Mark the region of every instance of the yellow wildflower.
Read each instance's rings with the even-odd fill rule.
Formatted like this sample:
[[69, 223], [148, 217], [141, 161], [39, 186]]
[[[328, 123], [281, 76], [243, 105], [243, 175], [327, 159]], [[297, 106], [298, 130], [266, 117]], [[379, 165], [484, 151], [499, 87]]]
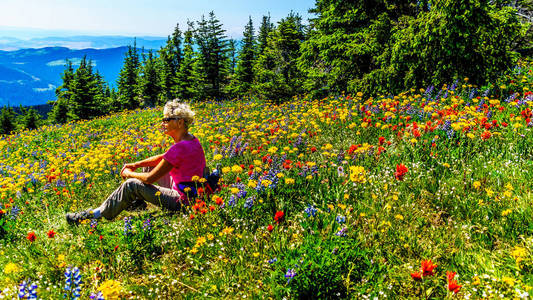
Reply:
[[20, 269], [16, 264], [9, 262], [4, 268], [4, 273], [6, 274], [17, 273], [21, 270]]
[[365, 176], [366, 172], [363, 166], [350, 166], [350, 180], [353, 182], [361, 183], [365, 183], [366, 182], [366, 178]]
[[231, 234], [234, 230], [234, 228], [230, 227], [225, 227], [222, 231], [223, 234], [226, 235]]
[[98, 289], [100, 291], [101, 291], [105, 299], [120, 299], [121, 295], [122, 288], [120, 282], [113, 280], [108, 280], [103, 283], [102, 283]]

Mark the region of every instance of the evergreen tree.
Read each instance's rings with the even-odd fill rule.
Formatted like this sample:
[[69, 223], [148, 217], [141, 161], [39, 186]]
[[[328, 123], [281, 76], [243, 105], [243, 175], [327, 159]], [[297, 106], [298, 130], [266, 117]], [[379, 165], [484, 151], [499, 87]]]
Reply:
[[69, 119], [73, 120], [82, 119], [89, 119], [99, 114], [99, 109], [97, 101], [98, 99], [98, 93], [99, 89], [97, 85], [97, 81], [93, 73], [92, 61], [87, 61], [85, 56], [81, 61], [79, 66], [74, 74], [74, 80], [72, 86], [72, 91], [68, 114]]
[[267, 40], [267, 46], [259, 57], [255, 66], [256, 80], [254, 87], [256, 93], [265, 98], [279, 102], [290, 99], [293, 96], [302, 93], [302, 81], [303, 75], [297, 67], [297, 60], [299, 56], [300, 45], [303, 40], [303, 31], [301, 31], [301, 19], [298, 15], [291, 12], [288, 16], [280, 21], [277, 28], [272, 31]]
[[236, 86], [237, 93], [241, 95], [247, 93], [250, 89], [252, 83], [254, 79], [254, 72], [253, 67], [256, 57], [256, 44], [254, 34], [254, 30], [253, 23], [251, 17], [249, 17], [249, 21], [244, 30], [243, 34], [244, 38], [242, 41], [242, 46], [239, 52], [237, 65], [236, 70]]
[[177, 24], [171, 38], [169, 35], [166, 46], [159, 50], [159, 59], [161, 63], [160, 70], [161, 84], [160, 84], [162, 91], [162, 99], [172, 99], [177, 97], [179, 93], [178, 78], [181, 64], [183, 59], [183, 55], [181, 47], [182, 43], [182, 34], [179, 28], [179, 24]]
[[109, 113], [113, 111], [113, 107], [110, 106], [111, 102], [110, 97], [110, 92], [109, 87], [103, 78], [97, 70], [92, 76], [93, 82], [91, 86], [94, 97], [94, 116], [104, 115]]
[[214, 12], [210, 12], [208, 21], [202, 16], [201, 22], [198, 22], [198, 28], [196, 31], [196, 39], [199, 50], [198, 65], [198, 70], [202, 76], [199, 81], [200, 96], [210, 98], [221, 98], [223, 94], [222, 90], [227, 81], [228, 67], [228, 50], [225, 33], [221, 23], [215, 16]]
[[299, 64], [300, 69], [305, 71], [307, 78], [305, 85], [307, 90], [318, 91], [321, 95], [347, 91], [353, 93], [361, 91], [367, 94], [396, 93], [411, 88], [448, 83], [457, 78], [469, 77], [473, 83], [481, 85], [496, 78], [509, 67], [513, 66], [518, 56], [512, 47], [525, 33], [524, 27], [530, 26], [519, 23], [515, 10], [508, 5], [511, 1], [484, 1], [480, 0], [462, 1], [444, 0], [411, 2], [395, 0], [391, 1], [382, 0], [356, 1], [316, 0], [315, 8], [310, 11], [318, 16], [310, 21], [309, 39], [303, 44]]
[[11, 107], [3, 107], [0, 113], [0, 134], [9, 134], [16, 129], [15, 117], [15, 113]]
[[121, 106], [121, 107], [117, 109], [133, 109], [139, 107], [139, 102], [137, 98], [137, 91], [136, 91], [138, 80], [138, 76], [140, 65], [139, 56], [138, 51], [136, 47], [136, 40], [134, 40], [134, 45], [128, 47], [128, 50], [125, 56], [123, 66], [120, 72], [117, 84], [118, 88], [118, 100]]
[[197, 94], [197, 80], [198, 76], [195, 72], [196, 58], [196, 54], [194, 50], [194, 24], [189, 21], [187, 22], [188, 28], [184, 35], [184, 41], [183, 60], [180, 66], [178, 77], [178, 98], [185, 99], [189, 100], [195, 98]]
[[22, 123], [25, 129], [35, 129], [39, 126], [41, 118], [37, 111], [34, 109], [30, 108], [30, 109], [25, 110], [22, 118]]
[[62, 79], [62, 85], [56, 88], [55, 92], [57, 100], [52, 103], [53, 107], [49, 114], [49, 119], [54, 123], [58, 123], [62, 124], [68, 122], [68, 116], [67, 116], [69, 104], [72, 93], [72, 85], [74, 81], [74, 71], [71, 60], [66, 60], [65, 69], [61, 77]]
[[263, 16], [261, 26], [260, 24], [257, 40], [258, 45], [257, 46], [257, 51], [258, 55], [262, 54], [267, 47], [268, 39], [269, 34], [271, 33], [274, 28], [275, 28], [273, 23], [271, 23], [271, 19], [270, 14], [267, 16]]
[[142, 99], [141, 106], [146, 107], [154, 107], [158, 101], [158, 97], [161, 92], [160, 81], [158, 72], [157, 61], [153, 54], [152, 50], [150, 50], [147, 56], [143, 54], [143, 64], [140, 75], [139, 80], [139, 90], [140, 98]]
[[[375, 58], [385, 52], [388, 45], [393, 28], [393, 19], [397, 19], [404, 14], [411, 15], [416, 14], [416, 6], [410, 6], [408, 1], [392, 1], [391, 6], [387, 6], [387, 0], [356, 1], [340, 3], [334, 0], [316, 0], [315, 7], [310, 11], [318, 16], [310, 21], [311, 32], [308, 40], [302, 46], [302, 56], [300, 60], [300, 68], [306, 71], [308, 78], [306, 85], [306, 89], [318, 91], [322, 97], [327, 93], [338, 93], [349, 90], [349, 86], [353, 85], [365, 74], [377, 68]], [[406, 8], [402, 8], [402, 2]]]

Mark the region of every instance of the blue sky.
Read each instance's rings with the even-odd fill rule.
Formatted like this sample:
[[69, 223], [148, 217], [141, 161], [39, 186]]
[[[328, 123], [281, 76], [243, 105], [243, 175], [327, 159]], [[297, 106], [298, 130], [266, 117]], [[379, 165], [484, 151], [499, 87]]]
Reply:
[[263, 15], [270, 14], [274, 23], [288, 14], [291, 10], [300, 14], [306, 20], [313, 16], [307, 11], [314, 6], [315, 0], [281, 0], [259, 1], [229, 0], [125, 0], [0, 0], [0, 36], [12, 36], [16, 35], [20, 38], [26, 38], [50, 34], [65, 35], [85, 34], [92, 35], [168, 36], [179, 21], [180, 28], [184, 30], [187, 18], [195, 22], [203, 15], [207, 16], [210, 11], [214, 11], [226, 30], [228, 36], [235, 38], [241, 37], [244, 26], [248, 20], [248, 16], [252, 17], [256, 31]]

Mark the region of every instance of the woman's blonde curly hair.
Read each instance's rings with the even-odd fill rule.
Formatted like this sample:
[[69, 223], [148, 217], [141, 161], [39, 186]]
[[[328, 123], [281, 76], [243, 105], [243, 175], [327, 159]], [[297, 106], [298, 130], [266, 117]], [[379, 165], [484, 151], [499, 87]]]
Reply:
[[180, 99], [175, 99], [167, 102], [164, 107], [163, 112], [165, 118], [172, 117], [177, 117], [183, 119], [186, 127], [188, 127], [194, 120], [195, 112], [193, 112], [188, 104], [180, 102]]

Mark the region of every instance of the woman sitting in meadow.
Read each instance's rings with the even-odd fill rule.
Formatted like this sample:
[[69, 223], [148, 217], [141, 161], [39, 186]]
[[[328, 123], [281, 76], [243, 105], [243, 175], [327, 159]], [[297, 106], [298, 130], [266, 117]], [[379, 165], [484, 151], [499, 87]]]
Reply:
[[[125, 164], [121, 171], [122, 178], [127, 179], [97, 208], [76, 213], [66, 213], [66, 219], [68, 223], [76, 223], [85, 219], [106, 217], [110, 221], [122, 211], [136, 205], [144, 205], [146, 201], [172, 211], [177, 211], [184, 205], [188, 205], [189, 197], [185, 194], [190, 189], [194, 189], [194, 184], [190, 184], [194, 176], [202, 177], [206, 163], [204, 152], [199, 140], [187, 131], [194, 118], [194, 113], [187, 104], [181, 103], [176, 99], [166, 103], [164, 107], [162, 125], [164, 133], [172, 137], [175, 143], [163, 154], [154, 156], [138, 162]], [[145, 172], [135, 172], [139, 168], [144, 168]], [[153, 185], [154, 182], [158, 182], [159, 186]]]

